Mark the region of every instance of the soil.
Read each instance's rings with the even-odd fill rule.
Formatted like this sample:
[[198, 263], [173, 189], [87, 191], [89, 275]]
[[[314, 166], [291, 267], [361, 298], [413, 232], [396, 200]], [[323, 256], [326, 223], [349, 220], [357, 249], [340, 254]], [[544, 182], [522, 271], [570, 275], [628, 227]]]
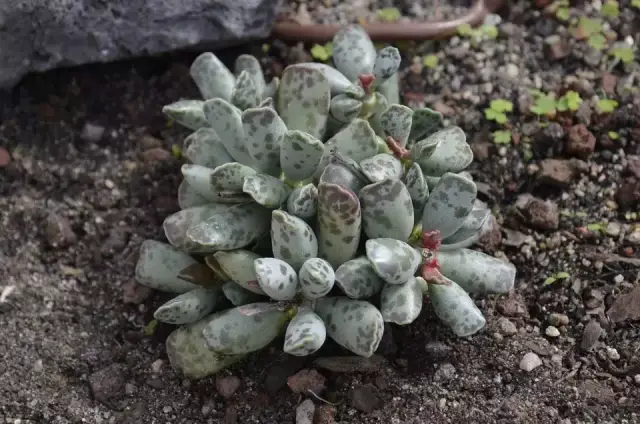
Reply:
[[[296, 408], [306, 397], [316, 405], [316, 423], [599, 423], [640, 423], [640, 281], [640, 236], [637, 213], [640, 196], [640, 126], [637, 66], [600, 67], [582, 41], [567, 37], [563, 24], [544, 15], [530, 2], [519, 1], [504, 12], [498, 38], [474, 43], [459, 37], [443, 42], [401, 46], [405, 61], [402, 84], [405, 102], [436, 108], [466, 132], [477, 156], [471, 169], [484, 199], [493, 207], [499, 226], [478, 248], [513, 261], [519, 270], [513, 294], [477, 299], [487, 319], [487, 328], [469, 339], [458, 339], [439, 323], [427, 306], [416, 322], [406, 328], [388, 326], [378, 354], [381, 360], [363, 372], [336, 372], [280, 353], [277, 344], [214, 376], [197, 381], [182, 380], [168, 365], [163, 342], [173, 327], [159, 324], [151, 334], [144, 329], [165, 297], [135, 285], [132, 274], [140, 244], [145, 238], [163, 239], [161, 225], [164, 218], [176, 210], [180, 160], [171, 153], [173, 144], [179, 145], [188, 132], [170, 124], [160, 111], [163, 105], [184, 97], [199, 97], [187, 73], [193, 54], [67, 69], [30, 77], [0, 99], [0, 372], [0, 423], [246, 423], [275, 424], [296, 422]], [[571, 88], [580, 94], [585, 104], [576, 113], [541, 119], [529, 113], [530, 88], [561, 93]], [[483, 111], [493, 99], [508, 99], [515, 105], [507, 120], [513, 135], [509, 144], [492, 143], [491, 132], [503, 127], [484, 118]], [[308, 58], [309, 46], [286, 46], [273, 42], [263, 62], [271, 74], [278, 74], [285, 64]], [[621, 37], [639, 32], [640, 11], [621, 1], [622, 14], [609, 24]], [[287, 379], [301, 370], [317, 368], [303, 375], [314, 380], [314, 392], [333, 405], [287, 387]], [[598, 114], [591, 98], [605, 94], [620, 103], [612, 113]], [[263, 53], [260, 44], [220, 53], [229, 62], [241, 52]], [[440, 60], [433, 69], [421, 65], [421, 57], [433, 52]], [[545, 40], [570, 44], [553, 54], [546, 54]], [[334, 346], [327, 346], [322, 355], [345, 354]], [[587, 4], [583, 13], [597, 13]]]

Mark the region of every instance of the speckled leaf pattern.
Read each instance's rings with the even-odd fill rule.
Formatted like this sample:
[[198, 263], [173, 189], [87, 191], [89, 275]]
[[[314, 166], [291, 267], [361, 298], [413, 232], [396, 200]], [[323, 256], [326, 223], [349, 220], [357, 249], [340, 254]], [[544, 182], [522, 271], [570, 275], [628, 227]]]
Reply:
[[363, 299], [368, 298], [380, 292], [384, 285], [384, 281], [377, 274], [374, 269], [372, 264], [367, 257], [363, 256], [349, 260], [338, 267], [335, 272], [336, 283], [340, 288], [349, 298], [358, 299]]
[[253, 292], [248, 290], [232, 281], [228, 281], [222, 285], [222, 290], [226, 298], [230, 301], [232, 305], [236, 306], [240, 306], [260, 301], [263, 297]]
[[359, 166], [354, 162], [350, 165], [332, 156], [329, 161], [329, 163], [324, 169], [319, 178], [319, 184], [333, 184], [347, 188], [355, 193], [359, 193], [361, 189], [370, 182]]
[[333, 47], [332, 56], [335, 67], [350, 81], [356, 81], [359, 75], [364, 74], [372, 74], [377, 54], [376, 50], [368, 35], [362, 27], [358, 25], [352, 25], [341, 28], [335, 35], [333, 39]]
[[334, 97], [343, 94], [348, 94], [352, 97], [361, 98], [365, 95], [363, 88], [353, 83], [339, 71], [335, 68], [326, 64], [315, 62], [306, 62], [300, 64], [302, 65], [319, 70], [324, 74], [328, 81], [330, 86], [332, 96]]
[[428, 164], [429, 159], [433, 156], [441, 140], [439, 138], [429, 137], [414, 143], [410, 150], [410, 157], [413, 162], [421, 166], [422, 171], [422, 164]]
[[213, 351], [224, 354], [244, 354], [259, 350], [265, 347], [279, 335], [286, 322], [286, 313], [278, 309], [270, 308], [252, 315], [243, 314], [241, 307], [236, 307], [212, 315], [202, 332], [208, 347]]
[[445, 239], [453, 234], [461, 228], [472, 209], [477, 195], [477, 189], [475, 183], [467, 179], [455, 174], [447, 173], [440, 179], [438, 183], [433, 189], [424, 207], [422, 218], [422, 228], [425, 232], [437, 230], [440, 231], [440, 238]]
[[403, 171], [403, 165], [401, 161], [391, 154], [381, 153], [382, 154], [377, 154], [360, 162], [360, 166], [363, 172], [371, 182], [380, 182], [384, 180], [398, 180], [402, 177]]
[[218, 301], [220, 296], [219, 290], [214, 290], [199, 288], [182, 294], [170, 300], [159, 307], [154, 313], [154, 318], [159, 321], [171, 324], [178, 325], [186, 324], [196, 322], [212, 312]]
[[234, 193], [243, 192], [245, 179], [247, 177], [256, 175], [256, 171], [250, 167], [237, 162], [231, 162], [215, 168], [211, 174], [211, 182], [216, 192], [229, 192]]
[[359, 163], [363, 160], [374, 155], [378, 152], [378, 145], [375, 133], [367, 121], [359, 118], [357, 118], [325, 143], [325, 148], [324, 163], [328, 163], [332, 153], [337, 152]]
[[270, 222], [270, 211], [259, 204], [245, 204], [235, 205], [224, 212], [217, 214], [188, 230], [187, 237], [196, 243], [202, 244], [215, 250], [231, 250], [246, 247], [268, 233]]
[[201, 100], [181, 100], [162, 107], [162, 112], [172, 119], [185, 127], [195, 131], [196, 130], [203, 127], [209, 127], [210, 125], [206, 118], [203, 109], [205, 103]]
[[248, 194], [255, 202], [267, 208], [273, 209], [278, 208], [286, 201], [291, 189], [281, 180], [272, 176], [264, 174], [248, 175], [244, 179], [243, 192]]
[[362, 219], [364, 232], [369, 239], [386, 238], [391, 238], [404, 241], [408, 240], [414, 225], [414, 208], [408, 190], [400, 180], [391, 180], [387, 179], [367, 186], [362, 189], [359, 196], [362, 210]]
[[324, 322], [329, 336], [340, 345], [358, 355], [366, 357], [372, 356], [379, 346], [384, 330], [384, 324], [382, 316], [378, 309], [367, 301], [356, 300], [345, 297], [325, 297], [317, 300], [315, 311]]
[[359, 198], [351, 191], [338, 185], [322, 183], [318, 187], [318, 231], [319, 257], [325, 259], [335, 268], [355, 256], [360, 240], [362, 220]]
[[370, 239], [365, 242], [366, 255], [371, 262], [376, 273], [389, 284], [402, 284], [406, 282], [414, 276], [422, 260], [420, 253], [408, 244], [399, 240], [388, 238], [379, 238], [377, 239]]
[[241, 114], [239, 109], [223, 99], [213, 99], [205, 102], [203, 108], [205, 116], [211, 127], [215, 130], [228, 153], [239, 163], [251, 166], [253, 162], [247, 149]]
[[198, 88], [204, 100], [219, 98], [229, 101], [231, 97], [235, 83], [235, 77], [227, 67], [211, 52], [206, 52], [199, 55], [193, 62], [190, 68], [190, 75]]
[[254, 269], [254, 261], [262, 256], [248, 250], [242, 249], [216, 252], [212, 255], [205, 258], [206, 262], [212, 269], [216, 269], [217, 265], [234, 283], [249, 291], [261, 295], [265, 294], [257, 282], [257, 276]]
[[330, 292], [334, 285], [335, 281], [335, 272], [328, 262], [320, 258], [315, 257], [309, 259], [304, 262], [298, 274], [299, 279], [300, 289], [305, 298], [312, 300], [324, 296]]
[[385, 135], [390, 136], [403, 147], [406, 147], [410, 133], [412, 122], [413, 110], [403, 105], [397, 104], [392, 104], [389, 108], [382, 113], [380, 117], [380, 123], [384, 131]]
[[323, 138], [330, 105], [330, 86], [328, 80], [320, 70], [298, 64], [288, 66], [283, 72], [276, 101], [277, 109], [289, 130], [298, 130], [306, 132], [319, 139]]
[[476, 242], [479, 237], [481, 229], [491, 214], [489, 209], [474, 209], [466, 218], [461, 228], [455, 232], [455, 233], [443, 240], [443, 246], [450, 247], [446, 250], [451, 250], [450, 248], [454, 246], [458, 248], [463, 247], [467, 247]]
[[375, 92], [373, 95], [373, 105], [367, 119], [368, 119], [370, 124], [374, 131], [378, 136], [384, 136], [384, 128], [382, 127], [381, 120], [382, 113], [388, 109], [390, 103], [384, 95], [379, 92]]
[[261, 101], [261, 93], [256, 85], [256, 83], [250, 74], [246, 71], [242, 71], [236, 80], [236, 84], [233, 93], [231, 103], [240, 109], [244, 110], [257, 107]]
[[212, 183], [214, 169], [213, 169], [199, 165], [189, 164], [184, 164], [181, 168], [181, 172], [184, 178], [184, 181], [196, 192], [210, 201], [216, 201], [217, 190]]
[[282, 169], [287, 179], [294, 181], [302, 181], [310, 177], [315, 173], [324, 152], [324, 146], [322, 142], [308, 133], [296, 130], [289, 130], [284, 136], [280, 153], [280, 161]]
[[414, 110], [410, 135], [409, 139], [413, 141], [421, 140], [428, 137], [444, 128], [443, 120], [443, 116], [441, 113], [429, 108], [422, 108]]
[[222, 142], [213, 128], [200, 128], [185, 139], [184, 144], [184, 156], [193, 164], [204, 166], [211, 168], [215, 168], [220, 165], [234, 161], [230, 154], [226, 150]]
[[276, 258], [261, 258], [254, 261], [254, 269], [257, 276], [258, 282], [265, 293], [271, 298], [279, 301], [292, 300], [296, 294], [298, 286], [298, 279], [296, 271], [290, 265], [284, 261]]
[[340, 94], [332, 98], [330, 108], [331, 116], [339, 122], [345, 124], [347, 124], [357, 118], [361, 110], [363, 105], [361, 101], [344, 94]]
[[320, 349], [326, 340], [326, 329], [323, 321], [316, 313], [311, 310], [305, 308], [298, 311], [296, 315], [289, 323], [286, 330], [284, 344], [283, 348], [284, 352], [296, 356], [308, 356]]
[[258, 59], [254, 56], [246, 54], [240, 54], [237, 58], [234, 64], [234, 73], [238, 78], [244, 71], [250, 76], [257, 91], [258, 96], [261, 97], [264, 92], [266, 84], [262, 68]]
[[471, 298], [459, 285], [448, 279], [449, 285], [437, 284], [429, 284], [429, 297], [435, 313], [442, 322], [450, 328], [459, 337], [465, 337], [473, 335], [485, 326], [486, 320]]
[[211, 251], [205, 247], [195, 244], [187, 237], [186, 233], [188, 229], [200, 223], [214, 215], [227, 210], [232, 205], [210, 203], [208, 204], [184, 209], [168, 216], [163, 223], [163, 229], [166, 237], [170, 244], [177, 248], [190, 253]]
[[203, 330], [211, 320], [215, 319], [215, 315], [211, 315], [199, 321], [176, 329], [167, 337], [166, 344], [166, 349], [169, 361], [172, 367], [178, 371], [187, 378], [194, 379], [199, 379], [212, 375], [229, 366], [243, 359], [246, 355], [221, 355], [209, 349], [203, 335]]
[[280, 151], [283, 139], [287, 129], [285, 124], [274, 109], [267, 107], [246, 109], [242, 114], [243, 131], [246, 137], [246, 148], [253, 161], [253, 168], [260, 172], [275, 176], [279, 175], [280, 167]]
[[275, 109], [275, 103], [272, 97], [266, 97], [258, 106], [258, 108], [262, 108], [264, 107], [268, 108], [276, 110]]
[[275, 258], [283, 260], [293, 267], [296, 271], [300, 270], [304, 262], [311, 258], [316, 257], [318, 253], [318, 242], [315, 234], [312, 228], [302, 219], [281, 210], [274, 210], [272, 213], [271, 228], [271, 242], [273, 254]]
[[318, 191], [316, 186], [313, 184], [307, 184], [303, 186], [295, 188], [289, 196], [287, 200], [287, 210], [290, 214], [306, 220], [308, 220], [316, 216], [317, 210]]
[[469, 293], [478, 294], [499, 294], [508, 292], [513, 288], [516, 274], [516, 268], [512, 263], [499, 259], [481, 252], [464, 248], [458, 250], [438, 252], [437, 257], [441, 266], [441, 273], [447, 277], [455, 281]]
[[159, 291], [175, 293], [184, 293], [199, 288], [198, 285], [180, 279], [177, 275], [183, 269], [198, 262], [188, 254], [174, 247], [169, 244], [149, 239], [144, 241], [141, 245], [138, 259], [135, 270], [135, 278], [137, 282], [143, 285]]
[[187, 181], [183, 180], [180, 184], [178, 188], [178, 204], [181, 209], [186, 209], [191, 207], [200, 206], [210, 203], [211, 201], [201, 195], [189, 185]]
[[391, 46], [387, 46], [377, 52], [377, 53], [373, 69], [373, 73], [376, 79], [374, 83], [377, 86], [383, 83], [398, 71], [401, 61], [401, 56], [399, 50], [396, 48]]
[[426, 159], [416, 160], [420, 165], [425, 174], [433, 176], [440, 176], [448, 172], [455, 173], [460, 172], [470, 165], [473, 160], [473, 154], [471, 149], [466, 140], [466, 136], [463, 130], [458, 127], [449, 127], [430, 136], [429, 138], [439, 140], [434, 152]]
[[385, 322], [391, 322], [400, 325], [406, 325], [412, 323], [419, 315], [422, 309], [423, 303], [423, 293], [417, 278], [413, 277], [403, 284], [388, 284], [381, 290], [380, 311]]
[[421, 169], [417, 163], [413, 163], [407, 171], [404, 177], [404, 183], [408, 190], [412, 200], [414, 211], [414, 225], [421, 221], [424, 207], [429, 196], [429, 188]]
[[377, 89], [380, 94], [386, 98], [389, 104], [400, 104], [399, 86], [398, 73], [395, 73], [378, 87]]

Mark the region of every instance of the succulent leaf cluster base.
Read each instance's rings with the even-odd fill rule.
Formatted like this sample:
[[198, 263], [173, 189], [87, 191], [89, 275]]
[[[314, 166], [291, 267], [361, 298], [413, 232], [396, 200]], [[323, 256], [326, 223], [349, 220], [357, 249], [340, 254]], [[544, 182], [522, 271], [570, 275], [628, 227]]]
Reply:
[[284, 335], [283, 350], [297, 356], [314, 354], [329, 338], [359, 356], [372, 356], [381, 341], [385, 321], [406, 326], [418, 317], [427, 296], [437, 316], [459, 336], [470, 336], [485, 326], [485, 319], [468, 294], [505, 293], [513, 287], [516, 269], [509, 263], [470, 249], [492, 222], [489, 209], [476, 198], [478, 189], [465, 169], [474, 158], [461, 128], [443, 126], [442, 115], [427, 108], [414, 110], [397, 103], [398, 50], [389, 46], [377, 52], [365, 32], [358, 25], [342, 28], [333, 41], [334, 66], [307, 62], [287, 67], [280, 78], [266, 82], [257, 58], [245, 55], [238, 57], [232, 72], [212, 53], [201, 54], [193, 63], [190, 73], [204, 99], [179, 101], [162, 108], [166, 114], [194, 132], [183, 141], [187, 163], [181, 167], [183, 179], [178, 192], [180, 210], [165, 219], [163, 227], [168, 242], [144, 241], [136, 269], [137, 281], [152, 288], [178, 295], [155, 311], [155, 319], [180, 326], [167, 339], [169, 361], [187, 377], [199, 378], [216, 372]]

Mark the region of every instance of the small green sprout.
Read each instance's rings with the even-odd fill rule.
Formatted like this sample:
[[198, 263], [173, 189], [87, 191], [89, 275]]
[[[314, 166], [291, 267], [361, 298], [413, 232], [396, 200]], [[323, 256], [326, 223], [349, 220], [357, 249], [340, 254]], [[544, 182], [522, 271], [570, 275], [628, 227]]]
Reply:
[[423, 65], [431, 69], [435, 69], [437, 67], [439, 60], [437, 56], [433, 54], [429, 54], [423, 58]]
[[266, 43], [262, 44], [262, 52], [265, 54], [269, 52], [271, 47], [270, 44]]
[[580, 38], [587, 38], [594, 34], [602, 32], [602, 23], [600, 19], [594, 19], [583, 16], [578, 20], [578, 26], [576, 30], [577, 34]]
[[510, 101], [502, 99], [491, 100], [490, 107], [484, 111], [486, 119], [495, 121], [500, 124], [506, 123], [508, 119], [507, 120], [506, 112], [512, 112], [513, 108], [513, 105]]
[[565, 272], [559, 272], [555, 274], [546, 278], [543, 283], [543, 286], [547, 286], [556, 282], [562, 280], [570, 278], [570, 277], [569, 273]]
[[330, 42], [324, 45], [315, 44], [311, 49], [310, 52], [313, 58], [320, 61], [325, 62], [331, 57], [332, 53], [332, 43]]
[[554, 117], [556, 113], [556, 102], [555, 93], [551, 93], [547, 94], [543, 93], [539, 93], [536, 98], [534, 105], [530, 109], [531, 112], [538, 116], [543, 116]]
[[596, 33], [589, 36], [587, 42], [589, 46], [596, 50], [601, 51], [606, 47], [607, 40], [605, 36], [601, 33]]
[[457, 34], [462, 37], [468, 37], [474, 35], [474, 31], [473, 27], [469, 24], [465, 23], [460, 25], [456, 28]]
[[605, 232], [606, 230], [607, 224], [602, 222], [596, 222], [598, 223], [593, 223], [587, 224], [586, 229], [592, 232]]
[[607, 134], [610, 139], [613, 140], [618, 140], [620, 136], [619, 135], [616, 131], [609, 131]]
[[158, 324], [158, 322], [156, 319], [152, 319], [143, 329], [143, 334], [147, 337], [149, 337], [153, 335]]
[[173, 156], [179, 159], [182, 157], [182, 151], [181, 147], [177, 144], [172, 144], [171, 148], [171, 152]]
[[634, 60], [635, 54], [634, 50], [629, 46], [620, 46], [614, 47], [609, 51], [609, 54], [625, 64], [631, 63]]
[[510, 130], [497, 130], [492, 133], [493, 141], [496, 144], [508, 144], [511, 142], [512, 134]]
[[604, 98], [605, 99], [599, 99], [596, 105], [599, 112], [602, 113], [610, 113], [614, 111], [617, 107], [618, 106], [618, 102], [616, 100]]
[[614, 19], [618, 17], [620, 13], [619, 5], [616, 0], [608, 0], [602, 4], [601, 9], [601, 13], [604, 18]]
[[569, 7], [559, 7], [556, 12], [556, 17], [560, 20], [565, 22], [569, 20], [570, 15], [570, 11]]
[[570, 17], [569, 0], [557, 0], [547, 7], [547, 10], [552, 14], [558, 19], [562, 21], [568, 21]]
[[480, 27], [480, 32], [490, 39], [495, 39], [498, 37], [499, 33], [497, 27], [494, 25], [492, 25], [485, 24]]
[[632, 0], [631, 3], [632, 7], [634, 7], [640, 9], [640, 0]]
[[389, 7], [387, 8], [383, 8], [377, 11], [376, 15], [378, 20], [382, 21], [391, 22], [398, 21], [401, 17], [401, 13], [397, 8], [393, 7]]
[[556, 105], [557, 110], [561, 112], [568, 111], [577, 111], [580, 107], [582, 103], [582, 99], [578, 93], [574, 91], [568, 91], [559, 99]]

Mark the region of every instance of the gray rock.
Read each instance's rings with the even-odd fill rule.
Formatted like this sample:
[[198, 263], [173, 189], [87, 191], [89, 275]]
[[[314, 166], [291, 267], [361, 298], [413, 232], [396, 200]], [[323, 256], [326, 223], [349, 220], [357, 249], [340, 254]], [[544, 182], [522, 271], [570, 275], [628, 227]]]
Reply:
[[88, 379], [91, 390], [95, 399], [101, 402], [105, 402], [121, 393], [125, 383], [125, 367], [120, 364], [113, 364], [90, 375]]
[[526, 372], [530, 372], [542, 364], [542, 362], [538, 355], [532, 352], [527, 352], [524, 356], [520, 362], [519, 366], [522, 370]]
[[188, 0], [114, 0], [107, 2], [100, 0], [18, 0], [0, 2], [0, 88], [10, 88], [29, 72], [40, 72], [59, 67], [110, 61], [156, 54], [189, 48], [212, 50], [267, 36], [271, 30], [280, 2], [269, 0]]

